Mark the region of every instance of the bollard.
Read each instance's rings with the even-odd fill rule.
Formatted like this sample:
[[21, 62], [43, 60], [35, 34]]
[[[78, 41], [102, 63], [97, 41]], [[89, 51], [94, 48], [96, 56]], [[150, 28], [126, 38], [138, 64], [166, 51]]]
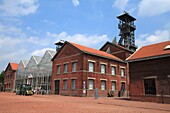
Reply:
[[95, 99], [98, 99], [98, 88], [95, 88]]

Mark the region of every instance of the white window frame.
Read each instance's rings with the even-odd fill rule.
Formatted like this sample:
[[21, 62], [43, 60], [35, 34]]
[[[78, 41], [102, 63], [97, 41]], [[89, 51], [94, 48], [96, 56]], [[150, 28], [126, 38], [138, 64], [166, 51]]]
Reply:
[[76, 72], [77, 64], [77, 62], [72, 62], [72, 72]]
[[76, 89], [76, 79], [71, 79], [71, 89]]
[[101, 72], [102, 74], [106, 74], [106, 65], [105, 64], [101, 64]]
[[120, 72], [121, 70], [121, 77], [125, 77], [125, 68], [121, 68]]
[[68, 73], [68, 64], [66, 64], [68, 63], [64, 64], [64, 73]]
[[57, 74], [60, 74], [61, 65], [57, 65]]
[[101, 90], [106, 90], [106, 81], [105, 80], [101, 80]]
[[89, 68], [89, 72], [94, 72], [94, 62], [88, 62]]
[[[116, 81], [112, 81], [112, 91], [115, 91], [116, 89]], [[115, 85], [113, 89], [113, 82]]]
[[63, 89], [67, 89], [67, 79], [64, 79], [63, 82]]
[[116, 75], [116, 66], [111, 66], [111, 75]]
[[88, 82], [88, 88], [89, 90], [93, 90], [94, 88], [94, 80], [93, 79], [89, 79]]

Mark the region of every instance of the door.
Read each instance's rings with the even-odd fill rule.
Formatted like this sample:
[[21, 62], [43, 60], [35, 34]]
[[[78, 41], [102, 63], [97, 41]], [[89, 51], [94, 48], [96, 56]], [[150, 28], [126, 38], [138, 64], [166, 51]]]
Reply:
[[120, 95], [122, 98], [124, 96], [125, 88], [125, 82], [121, 82], [121, 86]]
[[55, 92], [54, 93], [58, 95], [59, 94], [60, 86], [60, 80], [55, 80]]

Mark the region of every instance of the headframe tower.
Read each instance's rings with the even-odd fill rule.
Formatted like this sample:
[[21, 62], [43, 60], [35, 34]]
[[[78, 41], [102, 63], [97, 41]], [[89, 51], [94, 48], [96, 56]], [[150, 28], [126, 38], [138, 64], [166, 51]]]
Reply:
[[135, 27], [134, 22], [136, 19], [130, 15], [128, 14], [130, 13], [124, 12], [125, 13], [119, 16], [116, 17], [120, 20], [119, 21], [118, 28], [120, 29], [120, 33], [119, 34], [120, 38], [118, 44], [118, 45], [122, 46], [131, 51], [134, 52], [136, 51], [137, 47], [135, 44], [135, 37], [134, 32], [136, 29], [136, 25]]

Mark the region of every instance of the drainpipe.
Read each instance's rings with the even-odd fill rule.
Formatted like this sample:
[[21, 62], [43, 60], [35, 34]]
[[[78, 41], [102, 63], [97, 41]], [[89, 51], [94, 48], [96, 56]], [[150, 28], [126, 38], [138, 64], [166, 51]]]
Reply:
[[87, 96], [88, 92], [87, 94], [87, 88], [88, 76], [88, 71], [87, 73], [88, 69], [88, 65], [87, 54], [86, 57], [86, 98], [88, 95]]

